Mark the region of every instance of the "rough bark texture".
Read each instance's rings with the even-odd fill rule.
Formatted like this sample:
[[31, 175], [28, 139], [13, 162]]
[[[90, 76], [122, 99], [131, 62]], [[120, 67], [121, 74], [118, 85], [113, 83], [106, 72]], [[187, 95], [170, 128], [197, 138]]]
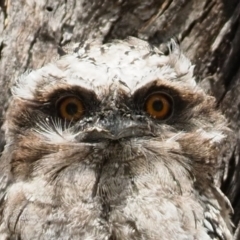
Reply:
[[[58, 52], [58, 46], [64, 46], [70, 42], [77, 42], [93, 38], [100, 38], [104, 42], [117, 38], [122, 39], [130, 35], [139, 37], [157, 45], [165, 42], [172, 37], [178, 37], [183, 50], [196, 66], [195, 71], [203, 87], [217, 98], [218, 106], [228, 118], [237, 138], [232, 140], [232, 147], [226, 157], [229, 161], [229, 173], [224, 180], [222, 188], [229, 197], [235, 210], [233, 221], [237, 225], [240, 215], [240, 168], [239, 163], [240, 109], [240, 8], [240, 0], [125, 0], [60, 0], [56, 1], [44, 0], [0, 0], [0, 113], [1, 125], [4, 118], [4, 114], [10, 94], [9, 88], [16, 78], [28, 69], [40, 67], [55, 57]], [[4, 137], [2, 133], [0, 146], [4, 146]]]

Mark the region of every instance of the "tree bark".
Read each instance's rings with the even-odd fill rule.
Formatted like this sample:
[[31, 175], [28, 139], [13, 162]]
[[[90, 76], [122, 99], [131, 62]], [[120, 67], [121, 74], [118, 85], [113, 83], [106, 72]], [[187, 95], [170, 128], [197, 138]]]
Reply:
[[[239, 114], [240, 96], [240, 0], [130, 0], [60, 0], [56, 1], [40, 0], [0, 0], [0, 125], [2, 125], [10, 94], [10, 87], [17, 78], [28, 69], [37, 69], [58, 55], [59, 46], [64, 46], [70, 42], [79, 42], [89, 39], [100, 38], [103, 43], [115, 38], [123, 39], [129, 36], [135, 36], [147, 40], [153, 44], [160, 45], [173, 37], [178, 37], [182, 49], [195, 65], [195, 72], [198, 80], [205, 90], [217, 98], [217, 107], [221, 109], [228, 119], [237, 137], [233, 139], [226, 158], [229, 163], [229, 171], [222, 183], [222, 188], [231, 201], [235, 211], [233, 221], [237, 226], [240, 216], [240, 186], [239, 141], [240, 119]], [[4, 133], [0, 134], [0, 145], [4, 147]]]

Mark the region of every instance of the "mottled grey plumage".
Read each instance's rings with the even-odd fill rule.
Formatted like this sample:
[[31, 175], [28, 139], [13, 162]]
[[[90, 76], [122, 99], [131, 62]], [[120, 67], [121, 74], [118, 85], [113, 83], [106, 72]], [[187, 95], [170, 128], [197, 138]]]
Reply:
[[[27, 73], [19, 79], [12, 91], [13, 95], [4, 126], [7, 143], [0, 162], [1, 175], [0, 196], [1, 202], [0, 239], [83, 239], [110, 239], [162, 240], [217, 239], [232, 239], [230, 218], [231, 208], [228, 200], [218, 188], [218, 182], [222, 175], [224, 166], [223, 156], [229, 132], [224, 117], [216, 111], [214, 98], [207, 95], [196, 85], [193, 75], [193, 67], [174, 42], [170, 42], [170, 53], [166, 55], [156, 48], [143, 41], [133, 38], [123, 41], [115, 41], [104, 45], [94, 42], [75, 47], [73, 53], [68, 54], [38, 70]], [[149, 99], [154, 96], [163, 96], [163, 101], [154, 101], [150, 108], [158, 112], [166, 105], [168, 115], [158, 118], [148, 108]], [[63, 119], [67, 110], [67, 115], [76, 108], [82, 109], [74, 120]], [[70, 105], [61, 103], [69, 96], [75, 99]]]

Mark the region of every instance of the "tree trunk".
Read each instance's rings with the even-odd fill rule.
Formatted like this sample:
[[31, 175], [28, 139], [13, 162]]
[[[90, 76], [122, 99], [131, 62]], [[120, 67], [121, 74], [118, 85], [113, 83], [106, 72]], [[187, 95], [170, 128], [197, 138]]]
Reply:
[[[104, 42], [117, 38], [122, 39], [128, 36], [136, 36], [157, 45], [165, 42], [172, 37], [177, 37], [183, 50], [196, 66], [195, 71], [198, 80], [205, 90], [214, 95], [217, 99], [218, 106], [229, 120], [231, 126], [236, 134], [236, 139], [232, 139], [232, 145], [226, 157], [229, 163], [229, 171], [222, 184], [222, 188], [232, 203], [235, 210], [233, 221], [236, 225], [240, 217], [240, 181], [239, 146], [240, 113], [239, 109], [240, 99], [240, 0], [124, 0], [60, 0], [56, 1], [40, 0], [0, 0], [0, 112], [1, 126], [4, 119], [4, 113], [7, 107], [10, 94], [10, 86], [20, 75], [28, 69], [37, 69], [58, 55], [59, 46], [64, 46], [70, 42], [78, 42], [94, 38], [99, 38]], [[0, 145], [4, 147], [4, 133], [0, 134]]]

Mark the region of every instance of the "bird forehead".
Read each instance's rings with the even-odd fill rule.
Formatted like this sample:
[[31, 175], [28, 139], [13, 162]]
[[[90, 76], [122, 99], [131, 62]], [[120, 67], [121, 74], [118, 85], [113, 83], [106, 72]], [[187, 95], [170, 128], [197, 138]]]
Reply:
[[[75, 85], [83, 84], [91, 88], [105, 87], [105, 89], [110, 86], [114, 85], [118, 88], [124, 88], [134, 90], [139, 84], [146, 83], [158, 79], [166, 79], [170, 77], [175, 78], [175, 73], [168, 65], [160, 67], [157, 63], [151, 63], [147, 60], [139, 58], [134, 58], [135, 60], [131, 61], [123, 59], [115, 58], [111, 61], [106, 59], [102, 60], [100, 57], [95, 59], [89, 58], [80, 59], [74, 58], [71, 56], [67, 59], [63, 59], [64, 64], [68, 63], [67, 67], [61, 67], [61, 62], [59, 62], [62, 73], [64, 77], [63, 79], [67, 79], [68, 84]], [[157, 56], [151, 56], [154, 58]]]
[[[32, 99], [36, 96], [36, 89], [46, 93], [52, 91], [57, 87], [63, 87], [79, 86], [95, 92], [100, 96], [106, 94], [107, 90], [120, 90], [131, 94], [144, 85], [159, 79], [166, 82], [178, 79], [178, 76], [186, 75], [186, 78], [191, 79], [191, 64], [183, 58], [179, 66], [176, 63], [175, 55], [179, 58], [179, 54], [164, 55], [157, 48], [151, 47], [146, 42], [140, 42], [140, 44], [135, 46], [126, 41], [121, 41], [109, 44], [99, 45], [94, 45], [90, 47], [83, 47], [71, 54], [65, 55], [58, 60], [45, 66], [38, 70], [32, 72], [18, 81], [18, 85], [13, 89], [13, 93], [23, 98]], [[195, 86], [195, 82], [193, 79], [191, 85]]]

